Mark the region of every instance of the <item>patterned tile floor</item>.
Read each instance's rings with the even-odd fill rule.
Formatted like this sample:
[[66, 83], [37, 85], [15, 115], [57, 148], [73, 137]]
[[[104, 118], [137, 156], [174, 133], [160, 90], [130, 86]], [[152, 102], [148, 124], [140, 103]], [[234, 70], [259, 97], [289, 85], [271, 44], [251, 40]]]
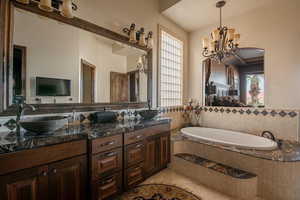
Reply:
[[[197, 183], [190, 179], [179, 174], [175, 172], [170, 169], [166, 169], [151, 177], [141, 184], [143, 184], [157, 183], [174, 185], [184, 189], [196, 195], [197, 196], [202, 198], [202, 200], [238, 200], [234, 198], [233, 198], [209, 188]], [[260, 198], [256, 198], [258, 199], [253, 199], [256, 200], [264, 200]]]

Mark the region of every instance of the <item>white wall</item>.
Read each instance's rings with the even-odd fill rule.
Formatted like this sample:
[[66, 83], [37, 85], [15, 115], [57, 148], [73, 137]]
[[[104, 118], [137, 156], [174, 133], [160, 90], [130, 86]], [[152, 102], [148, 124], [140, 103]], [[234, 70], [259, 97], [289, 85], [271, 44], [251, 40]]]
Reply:
[[[299, 91], [300, 81], [300, 58], [299, 54], [300, 50], [300, 23], [297, 22], [300, 17], [300, 1], [296, 0], [280, 1], [276, 0], [273, 4], [258, 9], [240, 16], [223, 21], [228, 27], [232, 27], [241, 33], [241, 47], [257, 47], [265, 49], [265, 79], [266, 83], [265, 94], [266, 94], [265, 101], [267, 108], [279, 108], [300, 109], [300, 95]], [[203, 57], [201, 56], [202, 48], [201, 40], [204, 36], [208, 36], [209, 32], [216, 28], [217, 23], [197, 31], [190, 33], [189, 48], [189, 60], [190, 64], [189, 73], [189, 96], [202, 101], [202, 65]]]
[[[69, 59], [72, 58], [78, 58], [78, 29], [57, 22], [43, 17], [36, 17], [38, 16], [19, 9], [15, 11], [14, 21], [15, 25], [14, 36], [14, 44], [24, 46], [27, 48], [26, 65], [27, 67], [26, 72], [27, 76], [26, 83], [26, 97], [28, 103], [35, 103], [35, 76], [67, 79], [72, 80], [71, 91], [73, 102], [79, 102], [78, 86], [74, 80], [78, 80], [78, 70], [76, 70], [78, 63], [77, 59]], [[57, 97], [57, 102], [61, 103], [68, 102], [68, 98], [64, 97]], [[53, 98], [43, 98], [43, 103], [53, 103]]]
[[80, 30], [79, 33], [80, 37], [79, 38], [79, 58], [85, 60], [95, 66], [96, 66], [95, 82], [95, 95], [96, 97], [95, 102], [110, 102], [110, 71], [116, 72], [125, 73], [127, 72], [127, 60], [125, 56], [116, 55], [112, 53], [112, 42], [103, 38], [96, 36], [95, 34]]

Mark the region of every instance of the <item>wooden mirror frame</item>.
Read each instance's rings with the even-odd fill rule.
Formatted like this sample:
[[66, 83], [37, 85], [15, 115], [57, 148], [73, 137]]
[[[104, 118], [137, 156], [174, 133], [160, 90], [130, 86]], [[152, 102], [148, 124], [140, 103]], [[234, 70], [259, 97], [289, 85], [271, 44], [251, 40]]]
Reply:
[[[9, 97], [8, 92], [11, 86], [11, 82], [8, 78], [11, 76], [13, 63], [13, 37], [14, 17], [13, 15], [15, 7], [46, 17], [90, 32], [128, 45], [145, 51], [147, 52], [148, 65], [147, 84], [148, 89], [147, 96], [148, 101], [152, 102], [152, 50], [134, 43], [130, 43], [128, 37], [112, 31], [82, 19], [75, 17], [70, 19], [62, 16], [56, 11], [48, 13], [39, 9], [36, 3], [31, 2], [30, 4], [26, 5], [19, 3], [14, 0], [0, 0], [0, 62], [1, 60], [0, 69], [0, 116], [13, 115], [15, 110], [13, 106], [9, 105]], [[52, 112], [67, 112], [73, 110], [80, 111], [82, 110], [87, 111], [102, 110], [104, 107], [113, 109], [136, 108], [145, 107], [146, 102], [130, 102], [126, 103], [106, 103], [84, 104], [80, 103], [56, 104], [32, 104], [38, 108], [40, 114]]]

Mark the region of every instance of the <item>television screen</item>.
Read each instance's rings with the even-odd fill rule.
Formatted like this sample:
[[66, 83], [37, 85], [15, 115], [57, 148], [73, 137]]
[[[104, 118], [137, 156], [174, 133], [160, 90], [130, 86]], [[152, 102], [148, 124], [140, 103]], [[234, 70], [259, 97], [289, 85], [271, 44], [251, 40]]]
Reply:
[[57, 79], [41, 77], [36, 77], [36, 96], [71, 96], [71, 80]]

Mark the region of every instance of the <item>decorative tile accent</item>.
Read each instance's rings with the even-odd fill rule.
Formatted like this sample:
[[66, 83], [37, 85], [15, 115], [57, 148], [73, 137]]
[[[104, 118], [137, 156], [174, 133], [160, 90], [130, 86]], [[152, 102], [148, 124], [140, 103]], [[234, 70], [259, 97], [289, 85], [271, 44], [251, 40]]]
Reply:
[[297, 116], [297, 113], [293, 111], [291, 112], [289, 112], [288, 115], [293, 118]]
[[246, 113], [249, 115], [253, 112], [249, 109], [247, 109]]
[[233, 108], [232, 113], [236, 114], [238, 112], [236, 111], [238, 110], [234, 109]]
[[240, 111], [239, 109], [239, 112], [240, 114], [244, 114], [245, 111], [241, 109]]
[[226, 110], [226, 114], [227, 112], [229, 114], [231, 111], [228, 107]]
[[214, 109], [215, 112], [219, 112], [219, 109], [217, 108]]
[[261, 113], [257, 110], [256, 109], [253, 113], [253, 114], [258, 115]]
[[264, 110], [260, 113], [264, 116], [265, 116], [269, 114], [266, 110]]
[[275, 117], [278, 113], [274, 110], [273, 110], [270, 112], [271, 116]]
[[278, 114], [282, 117], [284, 117], [288, 114], [284, 111], [282, 111]]
[[11, 131], [12, 131], [17, 127], [16, 120], [12, 119], [10, 119], [10, 120], [3, 124], [3, 125], [9, 129]]

